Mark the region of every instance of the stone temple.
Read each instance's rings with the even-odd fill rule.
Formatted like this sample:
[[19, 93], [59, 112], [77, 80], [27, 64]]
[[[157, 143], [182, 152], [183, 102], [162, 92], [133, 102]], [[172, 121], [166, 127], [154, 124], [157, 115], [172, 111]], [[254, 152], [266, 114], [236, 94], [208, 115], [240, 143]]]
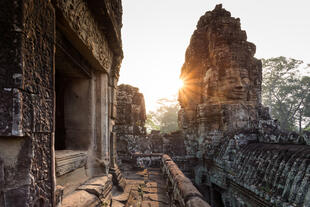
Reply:
[[241, 30], [240, 21], [219, 5], [201, 17], [191, 38], [186, 54], [180, 77], [186, 83], [179, 93], [179, 131], [164, 135], [155, 130], [147, 134], [145, 128], [146, 114], [143, 94], [137, 88], [127, 85], [117, 85], [123, 55], [121, 34], [122, 20], [122, 0], [45, 0], [24, 0], [18, 1], [2, 0], [0, 4], [1, 29], [0, 72], [0, 207], [57, 207], [120, 206], [227, 207], [296, 207], [310, 207], [310, 134], [301, 135], [282, 131], [276, 121], [271, 119], [268, 109], [261, 104], [262, 63], [254, 57], [256, 46], [247, 41], [246, 31]]
[[262, 62], [253, 57], [255, 52], [255, 45], [247, 41], [246, 32], [240, 29], [240, 19], [231, 17], [231, 13], [223, 9], [221, 5], [217, 5], [213, 11], [207, 12], [201, 17], [191, 38], [190, 44], [186, 52], [185, 62], [181, 71], [181, 78], [185, 83], [185, 87], [179, 91], [179, 101], [182, 108], [179, 113], [179, 124], [184, 134], [184, 141], [186, 148], [186, 155], [198, 159], [194, 174], [195, 183], [211, 206], [310, 206], [309, 172], [310, 166], [308, 160], [309, 149], [308, 142], [309, 136], [302, 137], [293, 133], [286, 133], [280, 130], [277, 122], [270, 118], [268, 110], [261, 103]]
[[111, 203], [112, 175], [122, 181], [115, 163], [115, 135], [112, 131], [116, 116], [116, 89], [120, 66], [123, 57], [121, 36], [122, 16], [122, 8], [121, 1], [115, 0], [98, 1], [94, 0], [85, 1], [81, 0], [23, 0], [19, 1], [3, 0], [0, 4], [1, 29], [0, 72], [0, 207], [45, 206], [94, 206], [100, 203]]

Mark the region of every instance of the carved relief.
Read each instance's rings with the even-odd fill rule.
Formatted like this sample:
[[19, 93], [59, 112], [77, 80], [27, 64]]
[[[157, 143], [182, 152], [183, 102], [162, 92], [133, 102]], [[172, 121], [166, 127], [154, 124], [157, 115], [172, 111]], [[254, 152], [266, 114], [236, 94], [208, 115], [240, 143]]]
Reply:
[[[310, 188], [305, 187], [305, 182], [309, 182], [309, 178], [304, 174], [310, 167], [304, 154], [309, 152], [309, 146], [305, 145], [309, 139], [309, 135], [301, 136], [293, 132], [289, 133], [281, 131], [276, 120], [272, 120], [266, 107], [262, 106], [261, 99], [262, 66], [260, 61], [253, 57], [255, 52], [255, 45], [246, 41], [246, 32], [241, 30], [239, 19], [231, 17], [229, 12], [224, 9], [218, 4], [213, 11], [205, 13], [200, 19], [192, 36], [190, 44], [186, 52], [185, 62], [182, 68], [181, 77], [185, 82], [184, 88], [180, 90], [179, 100], [181, 107], [179, 114], [179, 124], [185, 135], [185, 145], [188, 155], [198, 158], [200, 164], [208, 174], [209, 188], [205, 188], [207, 195], [215, 184], [220, 190], [220, 200], [226, 206], [283, 206], [287, 205], [306, 206], [310, 203], [307, 198]], [[196, 172], [195, 180], [202, 180], [202, 175]], [[215, 199], [211, 198], [210, 203], [215, 205]], [[228, 177], [230, 185], [225, 185]], [[203, 189], [203, 185], [197, 184]]]

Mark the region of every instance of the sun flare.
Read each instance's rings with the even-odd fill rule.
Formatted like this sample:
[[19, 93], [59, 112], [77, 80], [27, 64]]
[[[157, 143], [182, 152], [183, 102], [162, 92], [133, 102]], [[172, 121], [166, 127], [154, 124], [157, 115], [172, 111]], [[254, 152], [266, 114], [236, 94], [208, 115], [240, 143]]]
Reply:
[[182, 79], [178, 79], [177, 84], [178, 89], [179, 89], [183, 88], [184, 84], [184, 81]]

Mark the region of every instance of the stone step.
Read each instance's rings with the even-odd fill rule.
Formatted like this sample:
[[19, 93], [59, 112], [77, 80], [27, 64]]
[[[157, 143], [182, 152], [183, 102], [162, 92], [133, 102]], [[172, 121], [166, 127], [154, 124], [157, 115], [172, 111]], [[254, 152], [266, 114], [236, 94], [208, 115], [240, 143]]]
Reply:
[[126, 206], [122, 203], [116, 200], [112, 199], [112, 206], [110, 207], [123, 207]]

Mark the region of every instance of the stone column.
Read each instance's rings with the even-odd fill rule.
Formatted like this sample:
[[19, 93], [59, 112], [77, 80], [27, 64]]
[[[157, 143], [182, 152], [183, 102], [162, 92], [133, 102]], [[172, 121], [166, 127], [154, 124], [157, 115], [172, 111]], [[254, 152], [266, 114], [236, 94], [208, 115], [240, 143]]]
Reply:
[[96, 95], [95, 118], [96, 116], [95, 127], [96, 131], [95, 136], [93, 147], [95, 159], [95, 162], [93, 168], [93, 175], [95, 176], [102, 175], [106, 175], [108, 172], [110, 161], [110, 149], [109, 118], [109, 105], [108, 82], [108, 75], [105, 73], [98, 73], [96, 76]]
[[112, 174], [113, 178], [113, 184], [119, 186], [121, 190], [125, 189], [126, 182], [121, 173], [121, 172], [118, 167], [116, 161], [117, 156], [117, 152], [116, 139], [117, 139], [116, 132], [113, 131], [113, 127], [114, 127], [117, 114], [116, 102], [116, 97], [117, 83], [118, 77], [112, 77], [112, 79], [110, 79], [110, 84], [109, 88], [110, 100], [109, 107], [110, 105], [110, 162], [110, 173]]
[[113, 126], [115, 125], [116, 113], [116, 87], [110, 84], [109, 89], [109, 94], [110, 98], [109, 105], [109, 110], [110, 114], [109, 115], [110, 121], [109, 125], [110, 129], [110, 159], [111, 161], [110, 166], [113, 167], [116, 165], [116, 134], [117, 133], [113, 132]]
[[1, 9], [0, 14], [0, 33], [4, 35], [0, 40], [0, 144], [0, 206], [8, 207], [41, 206], [53, 206], [55, 184], [54, 161], [54, 85], [55, 29], [55, 14], [54, 9], [49, 1], [33, 0], [24, 0], [20, 1], [2, 0], [0, 4]]

